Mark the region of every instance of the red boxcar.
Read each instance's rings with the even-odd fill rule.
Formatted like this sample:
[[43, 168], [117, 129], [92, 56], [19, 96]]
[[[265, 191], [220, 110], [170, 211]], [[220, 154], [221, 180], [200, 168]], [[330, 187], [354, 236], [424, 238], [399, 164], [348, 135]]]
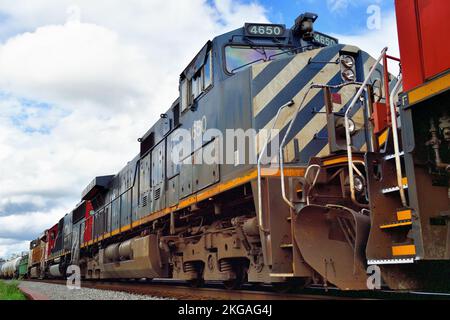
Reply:
[[83, 238], [84, 243], [88, 242], [88, 241], [92, 240], [92, 235], [93, 217], [90, 213], [94, 210], [92, 205], [91, 201], [86, 201], [85, 219], [84, 232], [84, 240]]
[[450, 68], [450, 42], [447, 37], [450, 33], [450, 1], [446, 0], [396, 0], [396, 9], [398, 33], [403, 72], [404, 84], [404, 90], [408, 91], [419, 86], [429, 80], [444, 72]]
[[46, 254], [46, 258], [50, 257], [53, 247], [54, 249], [56, 239], [58, 234], [58, 223], [51, 228], [47, 230], [47, 241]]

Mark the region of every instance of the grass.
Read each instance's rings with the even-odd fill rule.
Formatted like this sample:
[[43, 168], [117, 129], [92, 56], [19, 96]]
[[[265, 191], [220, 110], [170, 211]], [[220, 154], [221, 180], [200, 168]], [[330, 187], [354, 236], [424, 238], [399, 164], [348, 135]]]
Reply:
[[0, 300], [26, 300], [26, 298], [23, 294], [18, 288], [18, 284], [20, 284], [16, 281], [12, 281], [7, 283], [3, 281], [0, 281]]

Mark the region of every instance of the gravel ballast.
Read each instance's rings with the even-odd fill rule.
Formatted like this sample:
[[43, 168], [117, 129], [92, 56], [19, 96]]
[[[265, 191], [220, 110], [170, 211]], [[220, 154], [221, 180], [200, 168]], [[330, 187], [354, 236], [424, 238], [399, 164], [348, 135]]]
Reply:
[[164, 300], [168, 298], [165, 298], [133, 294], [117, 291], [111, 291], [87, 288], [75, 289], [68, 289], [65, 285], [61, 285], [38, 282], [32, 282], [24, 281], [20, 283], [19, 288], [24, 289], [29, 292], [35, 293], [41, 296], [45, 296], [50, 300]]

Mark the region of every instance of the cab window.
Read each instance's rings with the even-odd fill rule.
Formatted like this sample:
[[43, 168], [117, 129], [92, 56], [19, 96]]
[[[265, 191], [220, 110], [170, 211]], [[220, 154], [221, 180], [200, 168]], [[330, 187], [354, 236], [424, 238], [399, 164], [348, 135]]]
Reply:
[[294, 54], [292, 50], [288, 47], [280, 48], [281, 47], [259, 46], [240, 46], [230, 45], [225, 48], [226, 69], [229, 73], [233, 73], [238, 72], [244, 70], [254, 64], [287, 57]]
[[207, 55], [206, 61], [203, 69], [204, 75], [204, 88], [207, 89], [208, 87], [212, 85], [212, 66], [211, 51], [209, 51]]
[[187, 79], [183, 79], [180, 85], [180, 90], [181, 106], [181, 110], [183, 111], [188, 108], [189, 102], [189, 82]]
[[197, 98], [211, 86], [213, 81], [212, 76], [212, 63], [211, 50], [206, 54], [205, 62], [201, 68], [193, 75], [191, 79], [186, 78], [181, 80], [180, 89], [181, 111], [185, 111], [188, 107], [192, 105]]

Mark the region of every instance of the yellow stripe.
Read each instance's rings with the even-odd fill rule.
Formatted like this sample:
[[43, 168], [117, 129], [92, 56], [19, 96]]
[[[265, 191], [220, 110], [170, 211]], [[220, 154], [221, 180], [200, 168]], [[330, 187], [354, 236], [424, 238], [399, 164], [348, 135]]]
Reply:
[[[348, 161], [348, 157], [344, 156], [346, 157], [341, 157], [328, 160], [323, 161], [323, 166], [329, 166], [337, 164], [347, 163]], [[353, 160], [355, 162], [359, 162], [364, 163], [364, 162], [363, 158], [354, 157]]]
[[[292, 118], [297, 110], [301, 101], [302, 101], [308, 89], [307, 87], [302, 87], [297, 94], [292, 100], [294, 101], [294, 105], [282, 111], [274, 128], [280, 130], [286, 126]], [[310, 81], [319, 84], [328, 83], [340, 69], [336, 64], [328, 64]], [[276, 115], [264, 126], [263, 130], [260, 130], [257, 135], [257, 147], [258, 153], [262, 150], [266, 137], [266, 133], [272, 128]], [[312, 127], [312, 135], [318, 132], [319, 125], [322, 124], [322, 127], [326, 125], [326, 115], [318, 112], [315, 116], [305, 127]], [[302, 108], [309, 104], [316, 94], [321, 92], [314, 88], [308, 95], [305, 100]], [[299, 141], [299, 148], [302, 149], [306, 143], [310, 141], [306, 137], [296, 137]], [[354, 91], [348, 90], [348, 100], [354, 95]], [[259, 102], [258, 102], [255, 97], [253, 104], [256, 109]], [[347, 94], [343, 98], [343, 104], [345, 104], [347, 100]], [[331, 61], [336, 60], [339, 56], [337, 55], [329, 60]], [[344, 87], [339, 93], [347, 92]], [[266, 101], [265, 106], [260, 108], [262, 111], [269, 101]], [[321, 110], [316, 110], [322, 112], [323, 112], [324, 106], [322, 106]], [[319, 117], [319, 121], [315, 118]], [[284, 73], [284, 70], [279, 73]]]
[[397, 218], [399, 221], [406, 220], [411, 220], [412, 218], [412, 211], [410, 210], [402, 210], [397, 212]]
[[126, 226], [124, 226], [121, 228], [121, 232], [123, 232], [127, 231], [131, 229], [131, 224], [130, 224]]
[[[251, 181], [257, 179], [257, 170], [253, 170], [242, 176], [223, 183], [219, 184], [197, 194], [180, 201], [178, 205], [166, 208], [160, 211], [150, 214], [145, 217], [134, 222], [132, 224], [113, 231], [109, 234], [107, 234], [108, 237], [117, 235], [121, 232], [126, 231], [146, 223], [153, 221], [171, 213], [172, 212], [188, 207], [193, 204], [210, 198], [216, 195], [233, 188]], [[285, 168], [284, 171], [286, 177], [300, 177], [304, 176], [305, 170], [304, 168], [294, 167], [296, 168]], [[279, 177], [280, 173], [278, 168], [262, 168], [261, 173], [262, 177]], [[88, 245], [98, 242], [98, 238], [94, 241], [90, 241]]]
[[[299, 142], [300, 154], [304, 148], [314, 139], [314, 135], [318, 133], [323, 127], [327, 125], [327, 117], [325, 113], [318, 113], [303, 127], [302, 127], [295, 137]], [[355, 93], [355, 87], [353, 86], [343, 87], [338, 93], [341, 95], [342, 101], [341, 107], [345, 105], [351, 100]], [[355, 123], [361, 123], [361, 119], [363, 116], [363, 112], [362, 107], [355, 115], [352, 119], [354, 119]], [[321, 106], [319, 112], [325, 112], [325, 105]], [[338, 107], [335, 109], [340, 109], [339, 105], [335, 105]], [[310, 94], [311, 97], [315, 95]], [[291, 158], [286, 161], [292, 160]]]
[[267, 61], [269, 62], [260, 63], [253, 66], [252, 69], [253, 79], [255, 79], [269, 64], [273, 61]]
[[[284, 173], [285, 177], [300, 177], [304, 176], [305, 170], [304, 168], [284, 168]], [[281, 175], [279, 168], [262, 168], [261, 172], [261, 176], [266, 177], [280, 177]]]
[[315, 57], [323, 49], [317, 49], [296, 55], [281, 71], [279, 71], [273, 78], [253, 99], [253, 105], [254, 117], [256, 117], [259, 112], [265, 108], [270, 101], [272, 101], [275, 96], [298, 75], [298, 73], [308, 65], [309, 59]]
[[398, 227], [403, 226], [407, 226], [412, 225], [412, 221], [407, 221], [403, 222], [396, 223], [385, 225], [380, 226], [380, 229], [386, 229]]
[[384, 130], [382, 134], [378, 137], [378, 144], [380, 147], [387, 141], [388, 135], [389, 130], [387, 129], [385, 130]]
[[414, 245], [406, 245], [402, 246], [396, 246], [392, 247], [392, 252], [393, 256], [407, 256], [414, 255], [416, 254], [416, 250]]
[[408, 178], [406, 177], [405, 176], [402, 180], [402, 182], [403, 186], [407, 186], [408, 184]]
[[450, 87], [450, 73], [446, 75], [431, 81], [428, 83], [418, 88], [414, 89], [408, 93], [409, 103], [410, 105], [416, 103], [429, 97], [444, 91], [448, 90]]

